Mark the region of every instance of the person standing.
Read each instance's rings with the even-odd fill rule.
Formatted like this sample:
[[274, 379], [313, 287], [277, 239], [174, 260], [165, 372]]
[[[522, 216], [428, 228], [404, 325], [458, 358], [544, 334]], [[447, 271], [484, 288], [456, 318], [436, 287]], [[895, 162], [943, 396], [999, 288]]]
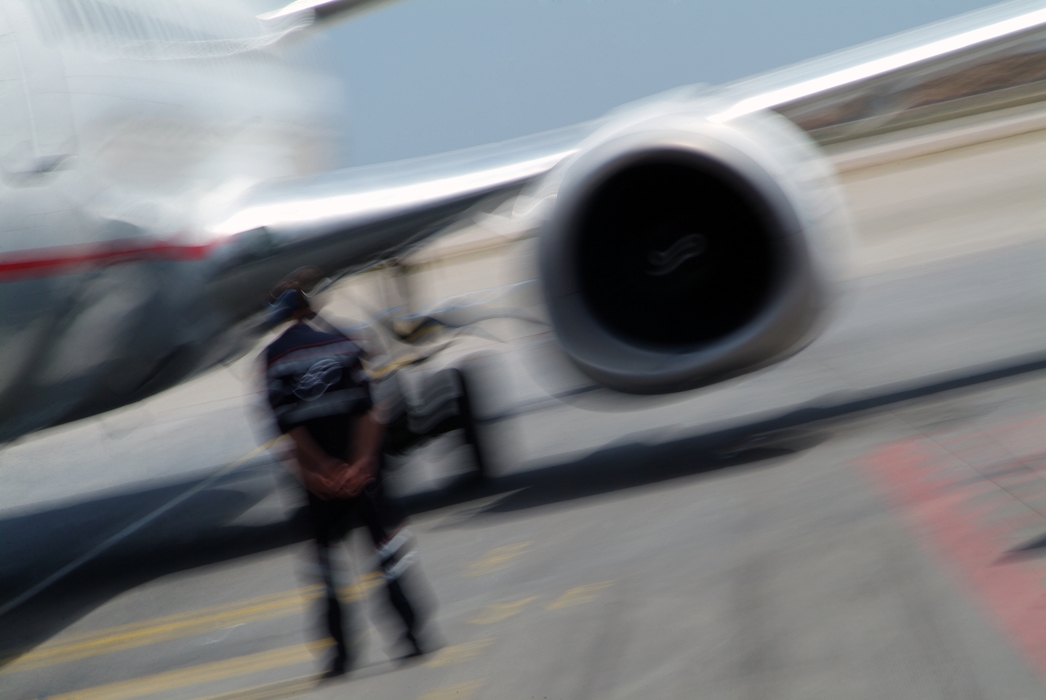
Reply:
[[334, 645], [334, 656], [326, 670], [325, 677], [341, 676], [353, 667], [358, 651], [346, 635], [344, 615], [333, 575], [331, 552], [345, 534], [358, 524], [365, 526], [374, 545], [389, 602], [402, 622], [406, 658], [426, 654], [418, 635], [423, 622], [420, 610], [407, 596], [402, 579], [417, 557], [405, 518], [385, 495], [380, 476], [381, 450], [384, 428], [380, 412], [373, 404], [368, 379], [361, 362], [361, 349], [351, 339], [325, 324], [319, 329], [307, 295], [297, 281], [278, 287], [270, 318], [273, 323], [291, 322], [290, 326], [264, 350], [268, 401], [280, 431], [292, 440], [297, 473], [306, 490], [318, 562], [324, 582], [325, 625]]

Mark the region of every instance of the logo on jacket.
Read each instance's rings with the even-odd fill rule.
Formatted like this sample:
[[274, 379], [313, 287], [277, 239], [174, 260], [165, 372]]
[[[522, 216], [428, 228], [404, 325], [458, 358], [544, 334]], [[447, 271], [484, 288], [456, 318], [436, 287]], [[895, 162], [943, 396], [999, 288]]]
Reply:
[[319, 360], [297, 379], [294, 388], [294, 394], [303, 400], [313, 400], [319, 398], [333, 385], [341, 379], [342, 367], [338, 361], [328, 358]]

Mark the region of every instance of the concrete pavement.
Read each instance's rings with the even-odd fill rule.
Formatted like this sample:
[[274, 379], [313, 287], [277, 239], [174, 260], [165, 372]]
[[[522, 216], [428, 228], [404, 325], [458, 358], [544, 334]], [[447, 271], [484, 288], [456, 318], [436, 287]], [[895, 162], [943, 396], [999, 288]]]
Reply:
[[[527, 403], [552, 385], [538, 361], [550, 347], [541, 332], [519, 332], [491, 367], [485, 429], [498, 446], [494, 478], [474, 490], [426, 490], [467, 457], [453, 436], [427, 447], [396, 481], [414, 515], [423, 566], [447, 646], [422, 664], [401, 669], [386, 658], [378, 581], [369, 573], [363, 548], [346, 558], [342, 585], [374, 612], [376, 626], [362, 624], [368, 662], [347, 681], [317, 687], [313, 676], [324, 650], [314, 630], [315, 574], [300, 518], [301, 493], [268, 449], [249, 358], [130, 410], [35, 435], [0, 452], [0, 603], [15, 600], [57, 572], [69, 571], [0, 618], [0, 698], [275, 698], [284, 697], [467, 698], [702, 697], [723, 698], [1036, 698], [1046, 693], [1039, 546], [1046, 531], [1041, 434], [1046, 345], [1041, 133], [1036, 131], [844, 173], [863, 241], [856, 280], [830, 329], [808, 349], [776, 368], [668, 401], [624, 402], [594, 391], [566, 401]], [[434, 258], [416, 269], [418, 302], [527, 277], [527, 240]]]

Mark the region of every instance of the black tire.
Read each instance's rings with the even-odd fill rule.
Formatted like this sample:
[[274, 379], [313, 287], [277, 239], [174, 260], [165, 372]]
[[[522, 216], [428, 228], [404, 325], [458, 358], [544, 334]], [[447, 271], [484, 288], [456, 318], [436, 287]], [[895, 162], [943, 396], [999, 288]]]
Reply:
[[477, 479], [482, 480], [490, 476], [490, 463], [485, 440], [481, 435], [478, 422], [474, 412], [475, 382], [469, 378], [469, 372], [458, 368], [454, 368], [460, 387], [460, 395], [458, 399], [459, 414], [464, 435], [465, 442], [470, 446], [474, 459]]

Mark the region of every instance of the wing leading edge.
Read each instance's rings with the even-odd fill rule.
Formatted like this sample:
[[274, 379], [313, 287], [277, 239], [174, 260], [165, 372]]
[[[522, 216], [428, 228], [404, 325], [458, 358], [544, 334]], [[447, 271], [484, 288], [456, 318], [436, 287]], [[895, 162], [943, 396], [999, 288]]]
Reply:
[[[772, 110], [784, 115], [824, 145], [909, 126], [1046, 99], [1046, 2], [1018, 0], [982, 10], [699, 93], [723, 105], [710, 119], [722, 122], [761, 110]], [[259, 188], [229, 216], [210, 229], [220, 239], [263, 228], [276, 246], [300, 247], [333, 237], [358, 237], [360, 245], [348, 246], [335, 264], [340, 267], [357, 266], [377, 259], [437, 230], [486, 196], [510, 191], [544, 175], [576, 151], [601, 122], [593, 122], [538, 135], [432, 157], [343, 170], [305, 180], [274, 183]], [[286, 6], [296, 11], [340, 4], [309, 1]], [[628, 106], [605, 119], [612, 120]]]
[[[766, 112], [780, 112], [820, 143], [832, 143], [910, 125], [1037, 100], [1046, 95], [1046, 1], [1010, 3], [715, 89], [682, 89], [616, 110], [599, 121], [521, 139], [427, 158], [333, 172], [316, 177], [266, 182], [245, 195], [219, 219], [169, 240], [135, 239], [108, 241], [104, 244], [17, 252], [0, 261], [0, 275], [53, 320], [24, 329], [22, 347], [40, 350], [10, 364], [7, 376], [14, 378], [0, 405], [0, 440], [123, 405], [153, 394], [244, 349], [258, 331], [258, 315], [275, 281], [298, 266], [311, 265], [332, 276], [347, 273], [394, 254], [448, 225], [486, 197], [509, 197], [529, 183], [540, 181], [539, 201], [576, 202], [576, 165], [594, 164], [618, 135], [642, 136], [654, 148], [665, 144], [636, 130], [647, 124], [642, 116], [702, 105], [686, 115], [700, 138], [747, 123], [752, 129], [734, 129], [733, 145], [759, 152], [760, 124], [777, 129], [783, 120]], [[56, 272], [78, 274], [77, 287], [37, 281]], [[781, 168], [784, 179], [819, 178], [821, 170]], [[113, 347], [96, 341], [101, 337], [123, 337], [129, 343]], [[809, 144], [800, 134], [787, 142], [804, 152]], [[95, 323], [104, 317], [111, 332], [100, 334]], [[561, 163], [562, 191], [557, 177], [545, 178]], [[295, 4], [302, 12], [313, 12], [311, 3]], [[69, 303], [54, 301], [69, 288]], [[139, 261], [150, 270], [118, 264]], [[802, 191], [802, 181], [780, 183]], [[812, 184], [806, 191], [825, 194]]]

